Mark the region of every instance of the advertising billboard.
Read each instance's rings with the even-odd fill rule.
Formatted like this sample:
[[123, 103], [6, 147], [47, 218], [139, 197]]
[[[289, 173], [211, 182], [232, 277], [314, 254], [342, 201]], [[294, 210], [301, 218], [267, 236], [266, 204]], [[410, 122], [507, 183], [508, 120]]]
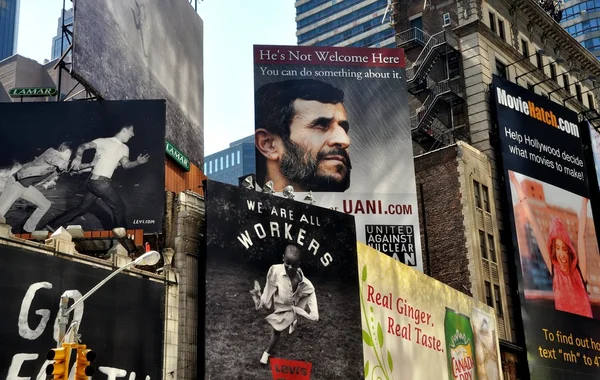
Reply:
[[206, 209], [207, 239], [205, 295], [205, 379], [212, 379], [359, 379], [363, 379], [361, 327], [355, 228], [353, 216], [304, 203], [213, 181], [206, 181]]
[[600, 318], [600, 294], [598, 284], [600, 277], [600, 259], [589, 194], [588, 177], [580, 131], [575, 113], [504, 79], [494, 76], [492, 91], [497, 117], [502, 159], [504, 169], [513, 245], [518, 275], [525, 340], [532, 379], [596, 378], [600, 373], [600, 324], [596, 319]]
[[203, 22], [187, 0], [75, 0], [74, 8], [73, 74], [92, 87], [106, 100], [143, 99], [166, 99], [166, 137], [198, 166], [202, 169], [204, 152], [203, 121]]
[[438, 380], [442, 379], [459, 380], [475, 379], [498, 380], [502, 379], [500, 354], [495, 311], [490, 307], [359, 242], [358, 248], [361, 312], [362, 316], [365, 378]]
[[374, 248], [422, 271], [422, 263], [410, 121], [406, 86], [404, 53], [402, 49], [286, 46], [269, 46], [255, 45], [254, 49], [255, 121], [255, 133], [257, 184], [262, 187], [272, 180], [275, 192], [281, 193], [286, 186], [292, 186], [300, 201], [311, 191], [317, 205], [356, 216], [358, 239]]
[[[50, 255], [1, 244], [0, 249], [4, 264], [0, 270], [0, 286], [3, 290], [2, 302], [5, 309], [0, 318], [0, 379], [46, 379], [45, 367], [53, 362], [46, 359], [46, 353], [57, 346], [59, 301], [62, 295], [69, 296], [71, 304], [109, 275], [110, 271]], [[163, 358], [163, 302], [165, 290], [164, 284], [144, 278], [121, 274], [110, 280], [88, 299], [77, 306], [70, 316], [69, 323], [78, 320], [82, 343], [97, 353], [97, 357], [91, 364], [96, 370], [95, 378], [161, 379]], [[74, 357], [68, 370], [73, 375]]]
[[149, 233], [161, 231], [164, 205], [164, 165], [165, 102], [161, 100], [134, 101], [0, 103], [0, 141], [5, 142], [0, 158], [0, 217], [4, 217], [14, 233], [30, 233], [36, 230], [56, 230], [59, 226], [81, 225], [84, 230], [109, 230], [116, 227], [144, 230]]

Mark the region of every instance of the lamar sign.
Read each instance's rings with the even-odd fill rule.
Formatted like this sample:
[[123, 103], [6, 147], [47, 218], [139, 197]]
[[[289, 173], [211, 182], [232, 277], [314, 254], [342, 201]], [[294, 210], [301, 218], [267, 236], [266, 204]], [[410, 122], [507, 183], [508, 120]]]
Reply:
[[187, 171], [191, 170], [190, 169], [190, 165], [189, 158], [176, 148], [172, 143], [167, 140], [165, 140], [165, 149], [167, 154], [171, 157], [181, 166]]
[[14, 88], [8, 91], [11, 97], [48, 97], [57, 95], [57, 88]]

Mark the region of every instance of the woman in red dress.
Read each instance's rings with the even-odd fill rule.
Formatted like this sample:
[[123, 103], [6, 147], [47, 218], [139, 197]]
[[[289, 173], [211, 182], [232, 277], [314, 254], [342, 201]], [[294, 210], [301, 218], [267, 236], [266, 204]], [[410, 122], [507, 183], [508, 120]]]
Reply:
[[588, 199], [582, 197], [581, 211], [579, 215], [577, 249], [575, 249], [563, 223], [558, 217], [552, 217], [547, 238], [545, 238], [531, 209], [527, 198], [513, 172], [509, 171], [509, 177], [513, 184], [526, 217], [529, 222], [545, 263], [552, 277], [555, 306], [556, 310], [563, 311], [588, 317], [593, 318], [589, 297], [584, 284], [587, 280], [587, 256], [585, 242], [585, 235], [587, 216], [587, 205]]

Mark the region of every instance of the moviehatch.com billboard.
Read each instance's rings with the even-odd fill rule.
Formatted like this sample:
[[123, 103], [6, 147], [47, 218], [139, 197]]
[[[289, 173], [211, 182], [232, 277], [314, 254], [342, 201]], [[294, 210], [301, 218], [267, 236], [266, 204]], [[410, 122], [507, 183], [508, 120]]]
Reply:
[[161, 100], [132, 101], [0, 103], [0, 141], [6, 142], [0, 154], [0, 217], [4, 217], [14, 233], [30, 233], [37, 230], [57, 230], [60, 226], [81, 225], [86, 230], [109, 230], [116, 227], [142, 229], [146, 232], [160, 232], [162, 228], [164, 197], [164, 166], [165, 102]]
[[589, 198], [588, 172], [585, 164], [581, 133], [575, 113], [504, 79], [494, 76], [492, 90], [496, 111], [509, 207], [510, 223], [518, 272], [522, 313], [531, 379], [596, 378], [600, 372], [600, 296], [598, 285], [600, 277], [600, 260], [595, 228]]
[[207, 242], [205, 290], [206, 304], [204, 312], [205, 370], [204, 379], [314, 379], [362, 379], [361, 313], [359, 295], [355, 228], [353, 216], [272, 195], [207, 180], [206, 201]]
[[494, 309], [363, 244], [358, 242], [358, 264], [360, 276], [360, 292], [365, 379], [471, 380], [475, 379], [496, 380], [502, 379], [496, 320]]
[[317, 205], [354, 215], [356, 219], [357, 235], [359, 240], [409, 265], [422, 270], [422, 264], [409, 110], [406, 88], [404, 53], [402, 49], [283, 46], [258, 46], [254, 47], [255, 129], [257, 184], [262, 187], [271, 180], [276, 192], [281, 194], [288, 185], [293, 187], [300, 201], [311, 191]]
[[166, 138], [173, 143], [201, 169], [204, 160], [203, 109], [203, 22], [188, 0], [75, 0], [74, 8], [73, 74], [96, 90], [105, 100], [144, 99], [166, 99]]

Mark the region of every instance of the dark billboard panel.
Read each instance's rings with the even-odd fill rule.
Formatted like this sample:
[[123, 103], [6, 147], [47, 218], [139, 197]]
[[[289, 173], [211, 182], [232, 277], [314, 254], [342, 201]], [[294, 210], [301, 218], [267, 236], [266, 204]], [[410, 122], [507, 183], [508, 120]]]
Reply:
[[[110, 271], [41, 253], [28, 251], [14, 247], [2, 245], [0, 251], [3, 261], [0, 277], [0, 286], [3, 290], [2, 302], [5, 310], [0, 318], [0, 379], [46, 379], [45, 367], [53, 361], [46, 361], [46, 353], [57, 345], [58, 326], [57, 319], [60, 297], [66, 295], [73, 300], [77, 300], [109, 275]], [[96, 370], [95, 378], [113, 378], [161, 379], [163, 358], [163, 307], [165, 287], [163, 283], [121, 274], [112, 279], [76, 308], [70, 316], [69, 322], [78, 321], [81, 342], [97, 353], [97, 359], [91, 363]]]
[[504, 79], [494, 76], [492, 90], [497, 116], [502, 158], [505, 174], [514, 251], [517, 263], [523, 321], [531, 379], [596, 379], [600, 373], [600, 321], [600, 290], [595, 284], [600, 276], [600, 257], [591, 206], [587, 171], [580, 131], [575, 113]]
[[303, 199], [311, 190], [317, 205], [354, 215], [356, 219], [358, 240], [408, 265], [422, 271], [422, 262], [409, 108], [406, 86], [404, 50], [400, 49], [290, 46], [269, 46], [255, 45], [254, 50], [255, 132], [257, 184], [261, 186], [272, 180], [275, 192], [280, 193], [290, 184], [297, 193], [297, 199]]
[[174, 144], [199, 167], [203, 167], [203, 27], [202, 21], [187, 0], [75, 0], [74, 5], [74, 26], [73, 71], [76, 76], [91, 86], [106, 100], [143, 99], [166, 99], [166, 138]]
[[296, 374], [295, 379], [364, 379], [360, 304], [358, 280], [356, 236], [353, 216], [291, 200], [208, 180], [206, 191], [207, 246], [206, 264], [205, 379], [256, 379], [291, 378], [289, 374]]
[[164, 165], [165, 103], [162, 99], [136, 101], [0, 103], [0, 141], [6, 142], [0, 156], [0, 216], [4, 216], [14, 233], [29, 233], [35, 230], [54, 230], [61, 226], [80, 225], [86, 230], [109, 230], [115, 227], [142, 229], [146, 232], [160, 232], [162, 228], [164, 197]]

